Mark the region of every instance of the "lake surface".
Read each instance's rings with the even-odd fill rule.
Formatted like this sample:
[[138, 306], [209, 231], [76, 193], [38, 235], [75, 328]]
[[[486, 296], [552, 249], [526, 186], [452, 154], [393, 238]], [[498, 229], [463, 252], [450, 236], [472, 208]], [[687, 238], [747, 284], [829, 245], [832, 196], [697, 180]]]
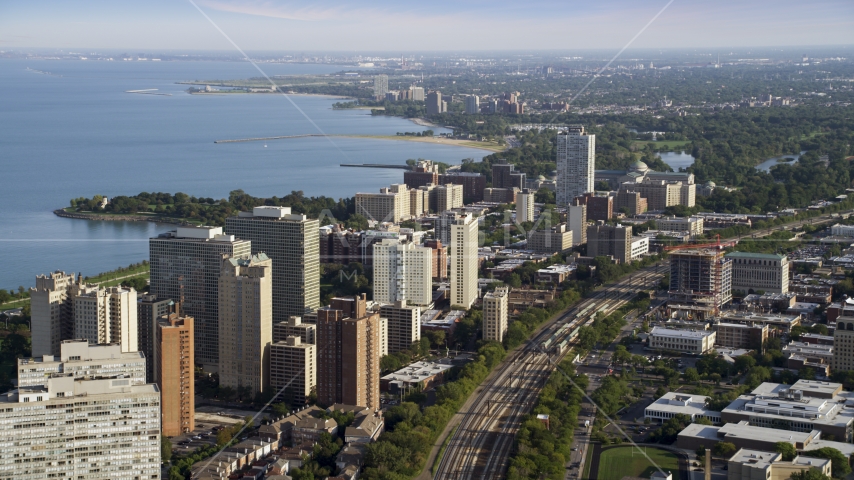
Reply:
[[[754, 168], [761, 171], [770, 172], [770, 170], [773, 166], [783, 164], [787, 164], [792, 165], [798, 161], [801, 155], [802, 155], [806, 152], [802, 151], [797, 155], [792, 154], [790, 155], [784, 155], [770, 158], [755, 166]], [[786, 162], [781, 162], [782, 159], [790, 160]]]
[[671, 167], [675, 171], [679, 171], [680, 168], [684, 169], [693, 165], [695, 158], [691, 155], [684, 152], [661, 152], [657, 154], [662, 161]]
[[[246, 78], [259, 75], [252, 65], [234, 62], [119, 62], [0, 60], [0, 201], [0, 238], [5, 248], [0, 261], [0, 289], [34, 285], [34, 277], [57, 269], [91, 275], [148, 258], [147, 238], [175, 227], [147, 222], [101, 222], [57, 218], [51, 211], [68, 205], [71, 198], [96, 195], [133, 195], [142, 191], [183, 192], [198, 196], [223, 198], [236, 188], [256, 196], [282, 196], [294, 190], [340, 198], [402, 182], [402, 170], [338, 167], [342, 163], [403, 164], [407, 158], [427, 158], [456, 165], [464, 158], [480, 159], [491, 152], [477, 149], [388, 140], [314, 137], [263, 142], [215, 144], [213, 140], [316, 133], [385, 135], [427, 129], [402, 118], [372, 117], [367, 110], [331, 110], [334, 98], [313, 96], [290, 96], [296, 107], [282, 95], [265, 94], [190, 95], [175, 81]], [[338, 66], [261, 64], [268, 75], [333, 73], [344, 69]], [[139, 95], [124, 91], [154, 88], [173, 96]], [[309, 122], [297, 107], [315, 123]]]

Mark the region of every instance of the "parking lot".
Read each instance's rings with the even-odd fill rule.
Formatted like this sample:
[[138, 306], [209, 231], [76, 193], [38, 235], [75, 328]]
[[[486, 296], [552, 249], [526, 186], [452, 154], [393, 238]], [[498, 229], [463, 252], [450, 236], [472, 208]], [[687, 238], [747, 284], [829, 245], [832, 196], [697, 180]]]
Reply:
[[173, 446], [173, 453], [188, 453], [196, 449], [216, 444], [216, 433], [223, 428], [243, 421], [246, 416], [253, 416], [256, 412], [225, 408], [213, 406], [199, 406], [195, 412], [195, 429], [190, 433], [181, 434], [170, 439]]

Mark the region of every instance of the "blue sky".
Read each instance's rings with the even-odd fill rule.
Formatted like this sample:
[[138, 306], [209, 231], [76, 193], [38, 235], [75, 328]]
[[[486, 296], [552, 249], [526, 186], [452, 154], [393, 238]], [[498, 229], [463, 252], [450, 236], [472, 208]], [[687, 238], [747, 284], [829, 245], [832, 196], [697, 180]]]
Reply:
[[[611, 49], [623, 47], [667, 4], [669, 0], [565, 0], [489, 1], [481, 0], [389, 1], [351, 2], [323, 0], [306, 2], [282, 0], [194, 0], [244, 50], [336, 50], [385, 51], [518, 49]], [[231, 46], [187, 0], [28, 0], [18, 1], [0, 0], [0, 49], [35, 47], [76, 49], [87, 48], [203, 50], [232, 50]], [[639, 48], [670, 48], [811, 45], [854, 45], [854, 0], [774, 1], [736, 0], [674, 0], [631, 46]]]

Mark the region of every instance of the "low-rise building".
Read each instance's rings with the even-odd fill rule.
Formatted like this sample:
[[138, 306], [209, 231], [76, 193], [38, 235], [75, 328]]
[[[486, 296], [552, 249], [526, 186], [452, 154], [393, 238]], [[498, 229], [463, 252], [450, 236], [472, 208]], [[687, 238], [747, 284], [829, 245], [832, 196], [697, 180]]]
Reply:
[[828, 376], [833, 359], [834, 351], [833, 345], [815, 344], [793, 341], [783, 347], [783, 353], [787, 358], [787, 362], [786, 366], [791, 369], [795, 369], [799, 371], [805, 368], [810, 368], [817, 373], [824, 376]]
[[700, 331], [674, 330], [657, 327], [653, 327], [649, 337], [649, 347], [653, 349], [671, 350], [697, 354], [702, 354], [714, 348], [716, 333], [712, 331]]
[[306, 417], [296, 422], [292, 429], [292, 440], [294, 444], [309, 443], [315, 443], [319, 440], [322, 433], [327, 433], [333, 436], [337, 435], [338, 429], [338, 423], [333, 419], [327, 419], [311, 417]]
[[317, 417], [323, 412], [322, 408], [315, 406], [309, 406], [303, 408], [288, 416], [274, 421], [269, 424], [262, 424], [259, 428], [259, 435], [261, 438], [272, 442], [277, 441], [282, 445], [291, 444], [293, 437], [292, 438], [293, 427], [302, 419], [310, 417]]
[[346, 444], [367, 443], [375, 441], [384, 430], [384, 420], [382, 414], [378, 412], [369, 412], [364, 414], [357, 414], [352, 424], [345, 429], [345, 436], [344, 441]]
[[709, 410], [706, 406], [710, 397], [698, 395], [691, 395], [675, 392], [668, 392], [647, 407], [644, 411], [645, 418], [662, 423], [679, 414], [689, 416], [692, 422], [704, 417], [717, 425], [721, 422], [721, 417], [720, 412]]
[[739, 480], [748, 480], [761, 478], [768, 480], [785, 480], [791, 478], [794, 473], [803, 472], [810, 470], [814, 470], [831, 478], [831, 460], [821, 458], [797, 456], [789, 461], [784, 461], [781, 453], [745, 449], [741, 448], [728, 461], [728, 479]]
[[412, 388], [420, 390], [425, 390], [440, 385], [443, 381], [445, 372], [454, 367], [449, 359], [442, 359], [434, 362], [416, 362], [381, 378], [380, 383], [381, 390], [393, 393]]
[[854, 425], [854, 410], [845, 407], [847, 402], [854, 400], [849, 392], [842, 392], [842, 384], [804, 380], [800, 380], [793, 385], [763, 383], [749, 394], [740, 396], [721, 412], [723, 421], [733, 423], [748, 421], [749, 425], [802, 432], [821, 431], [825, 436], [832, 435], [836, 440], [850, 442]]
[[703, 235], [704, 231], [704, 219], [698, 216], [686, 217], [667, 216], [656, 220], [656, 225], [659, 230], [672, 231], [683, 231], [688, 232], [690, 236], [694, 237]]
[[754, 324], [754, 325], [734, 323], [719, 322], [714, 324], [714, 329], [717, 331], [716, 344], [732, 348], [743, 348], [761, 351], [768, 338], [769, 333], [769, 329], [768, 325], [762, 324]]
[[676, 446], [681, 449], [694, 451], [700, 447], [712, 448], [717, 442], [725, 442], [732, 443], [738, 448], [744, 448], [760, 450], [770, 452], [776, 451], [776, 444], [782, 442], [790, 444], [797, 450], [807, 452], [826, 447], [834, 448], [838, 450], [847, 458], [854, 453], [854, 444], [827, 440], [822, 438], [822, 432], [815, 430], [804, 432], [792, 431], [754, 426], [745, 421], [735, 423], [727, 423], [722, 426], [714, 426], [695, 423], [689, 425], [678, 434]]
[[537, 280], [543, 282], [548, 282], [558, 284], [563, 282], [573, 275], [573, 274], [577, 269], [577, 264], [570, 264], [566, 265], [552, 265], [543, 269], [539, 269], [537, 272]]
[[550, 254], [563, 252], [572, 248], [573, 231], [567, 229], [566, 224], [561, 224], [548, 229], [536, 230], [529, 233], [527, 249], [538, 253]]
[[[789, 333], [792, 327], [800, 325], [800, 315], [774, 314], [735, 313], [734, 313], [726, 313], [720, 316], [720, 322], [752, 325], [763, 324], [768, 326], [772, 330], [776, 330], [785, 333]], [[769, 331], [769, 335], [778, 336], [773, 334]]]
[[650, 242], [650, 238], [647, 236], [633, 236], [631, 239], [630, 255], [631, 261], [639, 260], [640, 258], [649, 253]]

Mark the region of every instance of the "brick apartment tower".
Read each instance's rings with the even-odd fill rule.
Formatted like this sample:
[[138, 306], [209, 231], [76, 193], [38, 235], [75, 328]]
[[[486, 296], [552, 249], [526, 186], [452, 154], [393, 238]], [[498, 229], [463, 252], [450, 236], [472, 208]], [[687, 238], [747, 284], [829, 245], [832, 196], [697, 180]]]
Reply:
[[186, 432], [191, 432], [195, 429], [194, 416], [194, 318], [187, 316], [182, 316], [177, 313], [172, 313], [157, 320], [154, 362], [155, 381], [161, 392], [162, 434], [171, 437]]
[[381, 321], [378, 312], [367, 312], [367, 304], [366, 295], [349, 298], [334, 298], [330, 306], [324, 307], [317, 311], [317, 338], [318, 342], [317, 365], [317, 382], [318, 402], [323, 405], [331, 405], [336, 403], [363, 406], [376, 410], [380, 408], [380, 369], [379, 365], [381, 345], [380, 338]]

